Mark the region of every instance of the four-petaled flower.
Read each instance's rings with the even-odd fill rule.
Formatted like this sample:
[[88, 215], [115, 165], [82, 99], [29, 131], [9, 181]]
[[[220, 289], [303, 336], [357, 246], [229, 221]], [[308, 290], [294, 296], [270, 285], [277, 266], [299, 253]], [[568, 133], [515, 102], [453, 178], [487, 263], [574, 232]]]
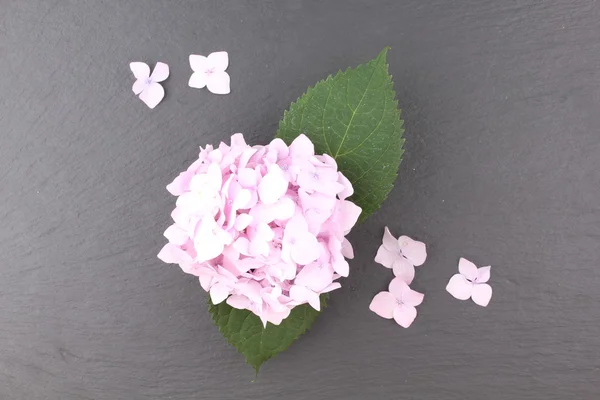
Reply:
[[383, 291], [377, 294], [373, 299], [369, 307], [371, 311], [386, 319], [394, 319], [401, 327], [408, 328], [417, 316], [417, 311], [415, 307], [422, 303], [424, 295], [411, 289], [405, 281], [400, 278], [395, 278], [390, 282], [389, 291]]
[[132, 90], [148, 107], [152, 109], [161, 102], [164, 96], [164, 90], [161, 84], [159, 83], [167, 79], [169, 75], [169, 68], [167, 64], [160, 62], [159, 61], [150, 75], [150, 67], [146, 64], [142, 62], [130, 62], [130, 68], [136, 79], [133, 85]]
[[415, 266], [421, 266], [425, 261], [427, 256], [426, 249], [426, 245], [422, 242], [414, 240], [407, 236], [401, 236], [397, 239], [392, 235], [387, 227], [385, 227], [382, 244], [379, 248], [375, 258], [376, 262], [388, 268], [393, 269], [394, 275], [403, 279], [407, 284], [411, 283], [415, 275]]
[[478, 268], [472, 262], [460, 257], [458, 268], [460, 273], [452, 276], [447, 285], [446, 290], [454, 297], [460, 300], [466, 300], [470, 298], [478, 305], [485, 307], [489, 304], [492, 294], [492, 289], [490, 285], [486, 283], [490, 278], [490, 273], [491, 267], [489, 266]]
[[194, 72], [191, 76], [189, 82], [189, 86], [193, 88], [203, 88], [206, 86], [209, 91], [215, 94], [226, 94], [230, 93], [230, 78], [226, 70], [229, 62], [228, 53], [224, 51], [210, 53], [207, 57], [200, 55], [189, 55], [190, 66]]

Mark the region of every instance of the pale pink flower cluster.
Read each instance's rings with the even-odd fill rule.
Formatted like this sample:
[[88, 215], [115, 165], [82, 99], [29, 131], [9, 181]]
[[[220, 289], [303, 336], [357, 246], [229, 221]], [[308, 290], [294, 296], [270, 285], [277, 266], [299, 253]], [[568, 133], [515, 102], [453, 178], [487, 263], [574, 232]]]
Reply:
[[295, 306], [308, 303], [315, 309], [320, 310], [319, 295], [339, 288], [338, 278], [348, 276], [349, 266], [345, 258], [353, 258], [353, 250], [345, 236], [355, 224], [362, 209], [346, 199], [353, 194], [352, 185], [337, 168], [336, 162], [329, 155], [315, 155], [313, 143], [304, 135], [300, 135], [289, 147], [280, 139], [274, 139], [268, 146], [248, 146], [241, 133], [231, 136], [231, 146], [222, 143], [216, 149], [209, 145], [200, 152], [199, 159], [167, 186], [168, 191], [178, 197], [172, 217], [175, 222], [163, 233], [169, 241], [157, 256], [165, 262], [179, 264], [183, 271], [198, 276], [202, 287], [208, 292], [214, 305], [225, 301], [234, 308], [251, 310], [265, 323], [280, 324]]

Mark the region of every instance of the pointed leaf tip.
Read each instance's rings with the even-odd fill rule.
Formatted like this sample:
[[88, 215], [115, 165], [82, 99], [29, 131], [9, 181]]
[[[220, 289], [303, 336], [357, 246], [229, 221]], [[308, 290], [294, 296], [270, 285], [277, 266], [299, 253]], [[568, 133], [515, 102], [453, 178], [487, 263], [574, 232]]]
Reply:
[[383, 58], [383, 61], [386, 62], [386, 59], [388, 51], [392, 49], [391, 48], [390, 46], [385, 46], [378, 55], [377, 58]]

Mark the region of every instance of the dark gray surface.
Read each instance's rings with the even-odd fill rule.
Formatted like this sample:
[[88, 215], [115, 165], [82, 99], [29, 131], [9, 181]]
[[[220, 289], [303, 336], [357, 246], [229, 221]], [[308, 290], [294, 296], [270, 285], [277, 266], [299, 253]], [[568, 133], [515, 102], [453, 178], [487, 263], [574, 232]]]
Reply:
[[[0, 0], [0, 390], [1, 400], [74, 399], [116, 400], [157, 399], [558, 399], [600, 399], [600, 5], [593, 1], [501, 1], [495, 0], [267, 2], [176, 0]], [[406, 151], [397, 186], [379, 213], [351, 233], [357, 254], [348, 277], [310, 333], [265, 366], [255, 384], [253, 372], [215, 330], [205, 306], [205, 296], [194, 278], [156, 259], [174, 200], [163, 187], [197, 156], [197, 146], [227, 138], [241, 130], [256, 144], [271, 139], [283, 110], [311, 84], [337, 69], [367, 61], [387, 45], [393, 46], [388, 57], [406, 122]], [[395, 233], [406, 233], [429, 243], [429, 260], [418, 272], [414, 287], [427, 293], [415, 324], [406, 331], [368, 311], [369, 300], [390, 281], [391, 273], [372, 262], [386, 222]], [[453, 299], [443, 290], [461, 255], [492, 266], [493, 299], [487, 309]], [[188, 88], [188, 55], [223, 49], [231, 54], [232, 94], [223, 97]], [[133, 60], [169, 62], [171, 70], [165, 101], [152, 111], [131, 94], [132, 77], [127, 64]]]

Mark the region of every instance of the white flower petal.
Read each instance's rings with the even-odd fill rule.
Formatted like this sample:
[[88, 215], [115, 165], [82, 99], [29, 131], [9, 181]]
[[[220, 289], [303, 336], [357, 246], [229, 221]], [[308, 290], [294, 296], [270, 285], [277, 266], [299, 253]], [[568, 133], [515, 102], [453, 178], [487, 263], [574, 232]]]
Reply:
[[478, 274], [476, 280], [477, 283], [486, 283], [490, 279], [491, 271], [491, 266], [486, 266], [478, 269]]
[[399, 244], [397, 239], [393, 236], [387, 226], [384, 229], [384, 234], [382, 239], [382, 243], [385, 248], [389, 251], [395, 253], [400, 253], [400, 244]]
[[207, 75], [203, 72], [194, 72], [191, 76], [188, 83], [189, 87], [196, 88], [200, 89], [205, 87], [207, 82]]
[[270, 205], [276, 203], [286, 192], [288, 188], [288, 182], [278, 165], [274, 164], [270, 166], [269, 171], [262, 179], [258, 187], [258, 191], [261, 201], [265, 204]]
[[473, 282], [477, 278], [478, 274], [478, 269], [475, 264], [470, 261], [463, 258], [460, 258], [458, 266], [459, 272], [466, 278], [470, 281]]
[[136, 79], [140, 80], [144, 80], [150, 77], [150, 69], [148, 65], [142, 62], [131, 62], [130, 64], [130, 68], [134, 75]]
[[463, 275], [459, 274], [454, 274], [451, 278], [448, 283], [446, 289], [452, 296], [460, 300], [466, 300], [470, 298], [473, 291], [473, 284], [466, 279]]
[[148, 107], [152, 109], [156, 107], [160, 103], [164, 97], [164, 90], [162, 86], [158, 83], [152, 83], [147, 86], [145, 90], [140, 94], [140, 98]]
[[139, 95], [145, 89], [147, 85], [145, 80], [141, 79], [139, 79], [135, 81], [132, 87], [132, 92], [133, 90], [134, 94]]
[[492, 295], [492, 289], [490, 285], [484, 283], [482, 284], [475, 284], [472, 291], [472, 299], [478, 306], [486, 307], [489, 303], [491, 299]]
[[169, 67], [166, 63], [158, 62], [155, 67], [150, 77], [153, 82], [161, 82], [167, 79], [169, 75]]
[[176, 224], [174, 224], [165, 229], [164, 235], [170, 242], [176, 245], [182, 246], [188, 241], [189, 237], [188, 233]]
[[213, 304], [218, 304], [225, 300], [229, 295], [230, 294], [230, 290], [226, 285], [219, 283], [217, 283], [212, 286], [210, 290], [210, 294], [211, 300]]
[[230, 94], [230, 79], [229, 75], [225, 72], [213, 72], [209, 77], [206, 85], [209, 91], [215, 94]]
[[189, 56], [189, 61], [191, 69], [195, 72], [200, 72], [204, 73], [205, 71], [209, 66], [208, 60], [205, 56], [193, 54]]
[[225, 71], [228, 67], [228, 63], [229, 61], [228, 57], [228, 53], [224, 51], [220, 51], [218, 52], [214, 52], [210, 54], [207, 58], [211, 68], [214, 68], [216, 72], [221, 72]]

